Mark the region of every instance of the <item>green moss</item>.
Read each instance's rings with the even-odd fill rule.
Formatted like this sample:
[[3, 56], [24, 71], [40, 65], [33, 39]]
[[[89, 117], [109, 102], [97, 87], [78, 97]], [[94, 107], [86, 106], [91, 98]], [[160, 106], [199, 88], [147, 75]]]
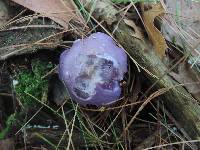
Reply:
[[[32, 68], [32, 70], [23, 70], [18, 74], [16, 79], [18, 82], [18, 83], [15, 87], [15, 89], [17, 96], [24, 108], [38, 104], [38, 103], [33, 97], [34, 97], [39, 100], [40, 101], [44, 99], [43, 96], [44, 98], [45, 93], [47, 93], [48, 89], [48, 80], [43, 78], [41, 78], [45, 75], [54, 67], [52, 63], [47, 62], [38, 60], [33, 60], [31, 64]], [[32, 97], [30, 95], [34, 96]]]
[[12, 126], [15, 121], [15, 113], [13, 114], [11, 114], [8, 118], [6, 122], [6, 126], [0, 133], [0, 140], [4, 139], [5, 138], [7, 134], [10, 130]]

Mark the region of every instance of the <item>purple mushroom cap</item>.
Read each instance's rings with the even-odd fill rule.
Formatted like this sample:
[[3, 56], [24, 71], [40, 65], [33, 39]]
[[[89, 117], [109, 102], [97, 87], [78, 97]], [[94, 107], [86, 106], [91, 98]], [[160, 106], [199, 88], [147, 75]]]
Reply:
[[127, 56], [123, 49], [119, 48], [111, 37], [103, 33], [97, 32], [84, 39], [74, 41], [73, 46], [69, 49], [65, 50], [60, 56], [59, 71], [59, 77], [67, 88], [71, 98], [80, 104], [84, 106], [88, 105], [104, 106], [116, 102], [120, 98], [121, 92], [120, 81], [123, 79], [124, 75], [127, 71]]

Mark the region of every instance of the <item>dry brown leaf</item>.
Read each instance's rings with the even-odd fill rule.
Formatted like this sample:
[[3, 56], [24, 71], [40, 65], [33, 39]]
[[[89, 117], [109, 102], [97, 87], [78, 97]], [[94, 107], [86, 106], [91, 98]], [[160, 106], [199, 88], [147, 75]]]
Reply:
[[82, 17], [81, 16], [76, 14], [76, 9], [77, 11], [75, 4], [70, 0], [11, 0], [27, 8], [43, 15], [50, 18], [62, 26], [66, 29], [68, 29], [68, 25], [69, 21], [73, 19], [82, 23], [84, 22]]
[[191, 69], [190, 65], [189, 65], [185, 63], [181, 63], [183, 64], [179, 64], [178, 69], [178, 73], [173, 73], [175, 72], [170, 73], [171, 76], [180, 83], [183, 84], [184, 84], [184, 86], [188, 91], [190, 93], [194, 96], [193, 97], [199, 101], [200, 101], [200, 77], [195, 71]]
[[165, 56], [165, 50], [167, 49], [167, 45], [165, 40], [161, 33], [154, 25], [154, 21], [155, 17], [156, 17], [165, 13], [165, 11], [160, 2], [156, 4], [151, 4], [151, 9], [145, 11], [144, 6], [145, 8], [144, 4], [142, 5], [143, 19], [145, 27], [147, 31], [148, 35], [151, 40], [153, 44], [157, 54], [162, 58]]
[[132, 36], [141, 40], [144, 40], [144, 38], [141, 31], [139, 31], [139, 29], [133, 21], [129, 19], [124, 19], [125, 24], [126, 24], [132, 28], [135, 32], [134, 36], [133, 34]]

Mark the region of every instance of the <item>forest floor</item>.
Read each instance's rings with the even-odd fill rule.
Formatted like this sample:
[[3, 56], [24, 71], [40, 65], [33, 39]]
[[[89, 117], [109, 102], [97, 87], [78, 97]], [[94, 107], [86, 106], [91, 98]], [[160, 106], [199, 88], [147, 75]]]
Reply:
[[[67, 149], [109, 149], [128, 150], [171, 149], [180, 150], [187, 149], [198, 150], [200, 145], [200, 105], [199, 65], [200, 13], [200, 1], [180, 0], [157, 1], [111, 0], [92, 1], [88, 0], [41, 0], [14, 0], [10, 1], [0, 0], [0, 150], [12, 150], [33, 149], [38, 150]], [[70, 48], [76, 39], [83, 39], [96, 32], [102, 32], [112, 37], [118, 45], [124, 49], [128, 56], [128, 71], [120, 83], [122, 90], [121, 98], [114, 104], [99, 107], [91, 105], [82, 106], [71, 99], [58, 74], [60, 54], [65, 50]]]

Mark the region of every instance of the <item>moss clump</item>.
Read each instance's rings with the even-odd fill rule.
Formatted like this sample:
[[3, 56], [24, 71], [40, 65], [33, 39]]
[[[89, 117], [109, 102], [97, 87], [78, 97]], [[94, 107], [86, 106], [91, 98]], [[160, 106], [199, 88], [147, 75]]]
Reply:
[[44, 100], [44, 96], [47, 95], [48, 87], [48, 80], [46, 79], [41, 78], [50, 71], [54, 66], [53, 64], [49, 62], [43, 61], [36, 59], [38, 60], [33, 60], [31, 64], [32, 68], [32, 70], [23, 70], [18, 74], [16, 79], [18, 82], [18, 83], [15, 87], [15, 89], [17, 96], [24, 108], [38, 104], [38, 101]]
[[6, 122], [6, 126], [0, 133], [0, 140], [4, 139], [5, 138], [7, 134], [10, 130], [16, 119], [15, 118], [15, 114], [16, 113], [12, 114], [7, 118]]

